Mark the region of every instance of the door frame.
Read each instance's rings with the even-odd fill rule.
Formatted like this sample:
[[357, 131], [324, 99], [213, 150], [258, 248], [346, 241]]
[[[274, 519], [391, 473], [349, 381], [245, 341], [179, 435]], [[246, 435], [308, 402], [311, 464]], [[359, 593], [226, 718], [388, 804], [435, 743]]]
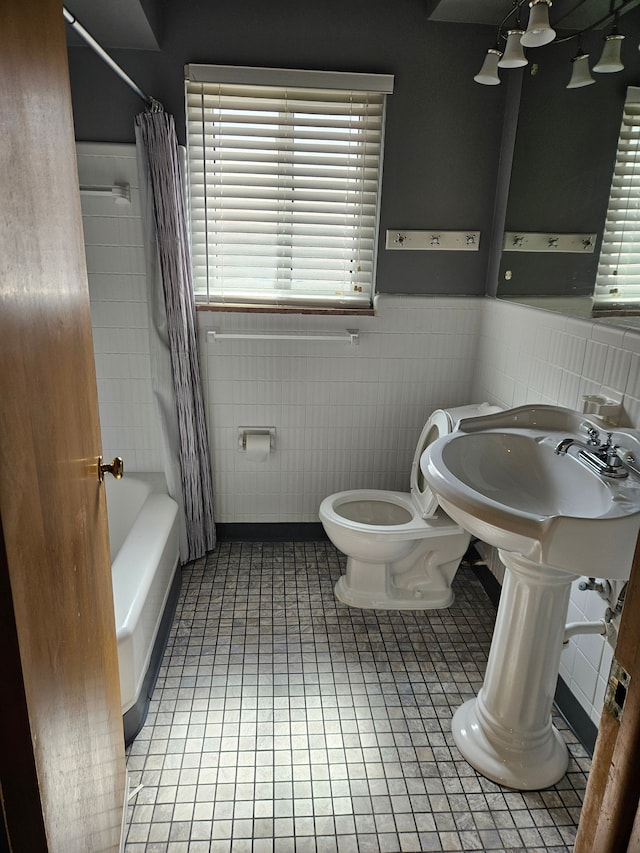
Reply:
[[627, 586], [614, 658], [631, 677], [621, 715], [617, 715], [605, 705], [603, 709], [575, 844], [574, 853], [622, 853], [627, 850], [640, 850], [640, 828], [638, 814], [640, 799], [640, 673], [640, 540], [639, 535], [633, 560], [630, 578]]

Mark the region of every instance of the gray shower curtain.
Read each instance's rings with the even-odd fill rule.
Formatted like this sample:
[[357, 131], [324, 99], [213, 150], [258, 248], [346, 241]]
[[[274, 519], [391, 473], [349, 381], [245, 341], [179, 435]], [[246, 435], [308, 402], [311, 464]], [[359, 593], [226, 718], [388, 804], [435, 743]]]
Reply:
[[136, 116], [136, 138], [140, 177], [140, 189], [146, 235], [148, 293], [150, 298], [152, 370], [154, 391], [160, 412], [165, 450], [165, 471], [170, 494], [177, 500], [183, 512], [183, 526], [181, 540], [181, 560], [185, 562], [198, 558], [214, 547], [216, 541], [211, 470], [199, 366], [195, 307], [188, 244], [182, 170], [173, 117], [157, 109]]

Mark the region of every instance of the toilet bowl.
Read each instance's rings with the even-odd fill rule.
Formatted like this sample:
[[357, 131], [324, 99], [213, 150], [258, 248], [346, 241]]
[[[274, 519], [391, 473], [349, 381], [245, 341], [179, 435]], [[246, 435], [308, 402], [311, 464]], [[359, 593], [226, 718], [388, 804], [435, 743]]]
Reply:
[[327, 535], [334, 545], [347, 556], [346, 574], [342, 575], [335, 586], [336, 597], [345, 604], [361, 608], [384, 609], [430, 609], [450, 606], [454, 599], [451, 585], [461, 560], [469, 545], [470, 535], [449, 518], [438, 505], [437, 498], [430, 490], [421, 472], [419, 462], [426, 447], [441, 436], [452, 432], [461, 419], [500, 411], [499, 407], [483, 403], [433, 412], [423, 429], [416, 447], [410, 475], [410, 492], [359, 489], [340, 492], [326, 497], [320, 505], [319, 516]]

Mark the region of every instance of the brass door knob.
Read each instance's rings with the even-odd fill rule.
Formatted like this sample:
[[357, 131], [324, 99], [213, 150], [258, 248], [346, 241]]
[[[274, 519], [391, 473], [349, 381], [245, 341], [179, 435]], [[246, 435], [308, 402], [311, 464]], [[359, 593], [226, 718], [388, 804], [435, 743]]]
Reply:
[[105, 472], [111, 473], [116, 479], [122, 478], [124, 471], [124, 465], [122, 457], [115, 457], [111, 463], [103, 463], [103, 456], [98, 456], [98, 478], [101, 483], [104, 479]]

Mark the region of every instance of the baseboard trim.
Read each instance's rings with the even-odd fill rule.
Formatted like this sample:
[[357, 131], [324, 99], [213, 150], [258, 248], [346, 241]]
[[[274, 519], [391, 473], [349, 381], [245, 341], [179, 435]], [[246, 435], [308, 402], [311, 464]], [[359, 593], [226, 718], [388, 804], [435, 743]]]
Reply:
[[307, 523], [291, 523], [216, 523], [216, 532], [218, 541], [241, 541], [264, 542], [302, 541], [322, 541], [328, 539], [321, 522]]
[[559, 675], [554, 698], [555, 704], [558, 710], [589, 755], [593, 757], [598, 731], [597, 727], [580, 704], [564, 680]]
[[492, 604], [497, 608], [499, 603], [501, 592], [501, 585], [485, 564], [476, 564], [471, 566], [472, 571], [477, 576]]
[[[573, 694], [564, 680], [559, 675], [554, 698], [556, 707], [569, 727], [588, 753], [593, 756], [598, 731], [597, 727]], [[491, 602], [497, 607], [500, 599], [501, 587], [497, 580], [486, 565], [478, 564], [471, 567], [481, 583]]]

